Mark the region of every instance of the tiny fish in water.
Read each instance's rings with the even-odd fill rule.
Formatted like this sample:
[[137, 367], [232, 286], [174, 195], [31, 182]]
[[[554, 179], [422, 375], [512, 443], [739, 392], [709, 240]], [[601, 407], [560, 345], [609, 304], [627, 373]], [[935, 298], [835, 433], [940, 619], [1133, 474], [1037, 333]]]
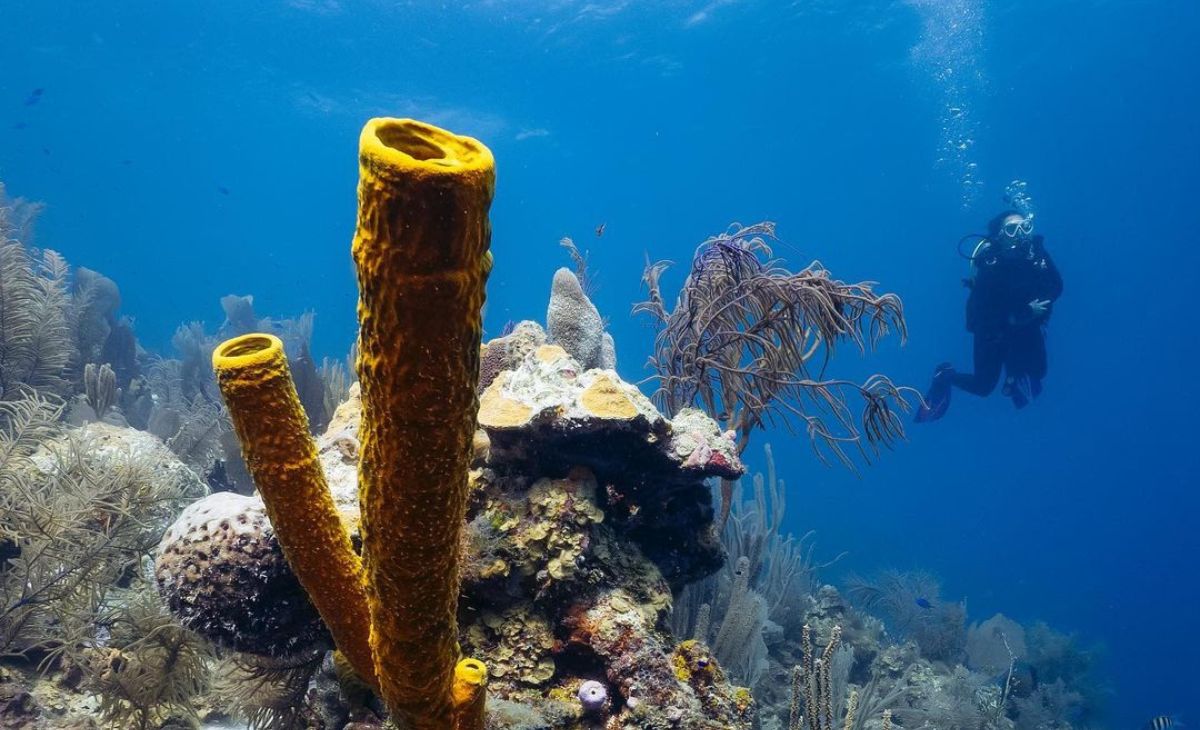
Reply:
[[600, 237], [605, 233], [606, 223], [602, 223], [596, 227], [595, 232], [597, 237]]
[[25, 102], [25, 106], [31, 106], [37, 103], [41, 98], [44, 92], [44, 88], [36, 88], [30, 93]]
[[1166, 730], [1170, 728], [1180, 728], [1184, 726], [1177, 718], [1172, 716], [1160, 715], [1152, 719], [1143, 726], [1143, 730]]
[[227, 187], [223, 186], [218, 186], [217, 188], [219, 192], [226, 196], [230, 195], [230, 191]]
[[915, 599], [916, 605], [921, 608], [928, 610], [933, 608], [932, 603], [927, 599], [923, 597], [919, 597]]
[[27, 127], [27, 123], [23, 121], [19, 121], [13, 125], [13, 129], [18, 130], [22, 130]]

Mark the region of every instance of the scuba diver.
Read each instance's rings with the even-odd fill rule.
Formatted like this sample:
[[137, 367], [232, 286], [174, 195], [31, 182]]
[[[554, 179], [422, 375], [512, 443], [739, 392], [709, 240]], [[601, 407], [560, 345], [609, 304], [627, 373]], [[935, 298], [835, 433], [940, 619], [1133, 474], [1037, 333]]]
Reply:
[[1044, 328], [1050, 317], [1053, 304], [1062, 294], [1062, 279], [1044, 245], [1043, 236], [1033, 234], [1033, 214], [1008, 210], [991, 219], [986, 236], [971, 235], [959, 241], [978, 239], [970, 258], [970, 277], [963, 282], [970, 290], [966, 308], [966, 329], [974, 335], [974, 371], [969, 373], [959, 372], [949, 363], [938, 364], [924, 402], [917, 412], [916, 422], [935, 422], [947, 412], [954, 387], [982, 397], [990, 394], [1004, 373], [1003, 394], [1011, 398], [1016, 408], [1023, 408], [1040, 393], [1047, 368]]

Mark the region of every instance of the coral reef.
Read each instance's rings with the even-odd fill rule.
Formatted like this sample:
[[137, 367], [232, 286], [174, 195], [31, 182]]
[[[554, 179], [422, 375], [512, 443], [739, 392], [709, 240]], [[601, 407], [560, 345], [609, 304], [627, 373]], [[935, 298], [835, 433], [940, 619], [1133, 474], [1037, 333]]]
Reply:
[[[0, 197], [0, 515], [0, 726], [194, 728], [198, 722], [357, 730], [387, 727], [513, 730], [876, 730], [894, 727], [1030, 730], [1083, 728], [1098, 715], [1091, 654], [1043, 624], [1024, 626], [999, 614], [969, 627], [964, 603], [945, 599], [929, 575], [891, 572], [838, 589], [818, 582], [811, 538], [784, 532], [785, 487], [772, 464], [743, 491], [741, 457], [752, 431], [789, 420], [807, 426], [826, 457], [870, 456], [900, 436], [901, 390], [880, 376], [861, 384], [810, 379], [841, 342], [866, 349], [889, 330], [905, 331], [898, 299], [834, 280], [817, 264], [793, 274], [770, 258], [771, 225], [739, 228], [704, 242], [673, 310], [667, 311], [658, 283], [661, 265], [647, 269], [650, 301], [639, 306], [662, 325], [653, 362], [660, 378], [659, 407], [615, 372], [615, 345], [591, 299], [585, 255], [565, 240], [576, 269], [556, 272], [545, 325], [522, 321], [483, 345], [479, 315], [488, 268], [491, 155], [474, 141], [406, 120], [374, 120], [362, 134], [359, 222], [354, 249], [360, 284], [359, 383], [339, 361], [316, 368], [308, 345], [313, 319], [261, 319], [248, 296], [225, 296], [221, 336], [237, 336], [208, 358], [217, 341], [196, 322], [177, 330], [175, 359], [153, 358], [139, 349], [112, 280], [26, 247], [34, 208]], [[206, 485], [251, 489], [239, 449], [245, 449], [259, 494], [207, 493]]]
[[[728, 437], [703, 415], [691, 412], [668, 422], [633, 387], [602, 371], [585, 371], [559, 348], [546, 346], [530, 353], [516, 371], [504, 371], [486, 392], [483, 401], [509, 400], [539, 414], [517, 423], [481, 420], [464, 547], [459, 639], [464, 651], [488, 658], [490, 696], [529, 708], [538, 718], [560, 718], [545, 727], [566, 727], [592, 714], [615, 727], [749, 727], [753, 704], [748, 693], [739, 694], [724, 676], [681, 680], [675, 657], [677, 642], [663, 627], [672, 601], [669, 575], [680, 585], [719, 568], [723, 557], [712, 526], [711, 494], [703, 480], [718, 475], [736, 476], [742, 469]], [[353, 391], [317, 444], [333, 497], [347, 526], [358, 524], [355, 482], [361, 401]], [[602, 684], [607, 698], [604, 713], [586, 709], [577, 697], [586, 681]], [[604, 383], [606, 397], [595, 401], [582, 395], [598, 381]], [[250, 604], [213, 593], [211, 600], [229, 601], [231, 610], [248, 610]], [[529, 387], [506, 388], [513, 378]], [[240, 560], [233, 550], [219, 553]]]
[[59, 420], [63, 407], [32, 394], [2, 405], [0, 440], [0, 593], [0, 654], [16, 672], [8, 686], [0, 682], [0, 705], [5, 727], [99, 727], [91, 717], [100, 718], [110, 727], [162, 728], [169, 718], [193, 716], [195, 698], [206, 688], [210, 655], [207, 642], [182, 627], [164, 611], [146, 576], [150, 555], [181, 506], [207, 492], [203, 482], [151, 434], [100, 422], [72, 428]]
[[93, 633], [105, 610], [108, 593], [130, 582], [129, 576], [152, 551], [166, 526], [183, 504], [205, 493], [205, 486], [150, 434], [96, 422], [80, 429], [64, 429], [57, 421], [62, 408], [31, 396], [3, 404], [0, 414], [0, 514], [4, 515], [0, 555], [0, 655], [32, 656], [69, 647], [68, 643]]

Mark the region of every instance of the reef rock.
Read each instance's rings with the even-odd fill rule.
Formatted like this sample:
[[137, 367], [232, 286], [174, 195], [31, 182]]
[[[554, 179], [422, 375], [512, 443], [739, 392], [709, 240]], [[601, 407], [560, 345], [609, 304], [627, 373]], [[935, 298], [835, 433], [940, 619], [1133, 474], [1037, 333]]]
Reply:
[[516, 324], [508, 334], [493, 339], [481, 346], [480, 371], [477, 392], [482, 393], [495, 379], [502, 372], [517, 368], [528, 355], [546, 343], [546, 333], [538, 323], [526, 320]]
[[615, 480], [632, 478], [646, 480], [680, 475], [691, 479], [713, 477], [735, 479], [744, 472], [732, 434], [722, 433], [715, 423], [698, 409], [685, 409], [672, 421], [663, 416], [636, 387], [621, 380], [612, 370], [582, 370], [578, 362], [560, 347], [550, 345], [537, 348], [517, 368], [500, 373], [481, 397], [478, 421], [490, 438], [492, 458], [522, 465], [537, 464], [549, 469], [582, 463]]

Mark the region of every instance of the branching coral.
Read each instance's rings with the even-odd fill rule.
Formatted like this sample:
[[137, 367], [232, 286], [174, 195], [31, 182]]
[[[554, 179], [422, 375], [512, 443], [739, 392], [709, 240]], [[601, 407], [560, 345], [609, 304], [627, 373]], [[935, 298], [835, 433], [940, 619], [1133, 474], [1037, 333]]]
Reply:
[[11, 400], [30, 388], [44, 395], [67, 397], [83, 389], [85, 365], [107, 363], [114, 372], [117, 387], [126, 388], [137, 373], [136, 344], [129, 322], [115, 317], [121, 299], [115, 282], [98, 273], [81, 267], [72, 271], [63, 257], [54, 251], [31, 249], [32, 224], [41, 207], [19, 200], [9, 200], [0, 184], [0, 399]]
[[270, 657], [247, 654], [234, 654], [225, 658], [215, 671], [214, 695], [228, 702], [233, 715], [245, 719], [253, 730], [282, 730], [307, 726], [305, 697], [310, 681], [321, 667], [325, 651], [308, 651], [285, 657]]
[[29, 201], [23, 198], [10, 198], [7, 194], [4, 184], [0, 181], [0, 239], [12, 239], [28, 242], [32, 241], [32, 234], [33, 222], [43, 209], [43, 204]]
[[847, 595], [857, 605], [864, 610], [881, 612], [897, 635], [914, 640], [925, 658], [937, 661], [958, 662], [964, 653], [967, 635], [965, 606], [961, 603], [941, 600], [939, 583], [932, 576], [918, 572], [886, 571], [875, 579], [851, 578], [847, 586]]
[[18, 240], [0, 238], [0, 400], [11, 400], [30, 389], [49, 395], [67, 395], [71, 388], [65, 372], [75, 353], [67, 323], [68, 295], [66, 290], [67, 266], [62, 257], [51, 251], [44, 251], [39, 259], [32, 256]]
[[[907, 335], [901, 300], [894, 294], [876, 294], [870, 282], [847, 284], [836, 280], [817, 261], [797, 273], [786, 269], [773, 257], [769, 242], [775, 239], [774, 223], [763, 223], [748, 227], [735, 227], [700, 244], [673, 308], [668, 309], [659, 280], [669, 263], [648, 264], [642, 279], [650, 297], [633, 309], [652, 316], [659, 329], [650, 363], [659, 381], [658, 398], [669, 414], [697, 403], [738, 435], [739, 449], [744, 450], [753, 431], [777, 422], [790, 427], [803, 423], [818, 457], [825, 461], [831, 457], [853, 468], [850, 447], [867, 459], [904, 436], [899, 412], [907, 408], [903, 391], [883, 375], [874, 375], [863, 383], [825, 377], [825, 372], [841, 344], [849, 343], [864, 353], [890, 332]], [[855, 397], [864, 403], [857, 415], [848, 402]], [[730, 487], [725, 487], [722, 522], [727, 514]]]
[[[793, 669], [791, 715], [789, 725], [790, 730], [834, 730], [835, 722], [842, 718], [842, 701], [846, 696], [845, 691], [849, 665], [846, 661], [837, 662], [841, 640], [841, 627], [834, 627], [829, 642], [818, 657], [816, 653], [810, 628], [805, 625], [802, 639], [803, 661]], [[853, 727], [854, 713], [857, 707], [857, 694], [853, 694], [848, 699], [845, 728]]]
[[0, 655], [65, 650], [86, 642], [106, 619], [106, 597], [155, 547], [166, 524], [183, 502], [203, 493], [203, 485], [149, 436], [99, 423], [60, 436], [56, 422], [60, 408], [36, 396], [1, 405], [5, 425], [0, 437], [0, 543], [8, 546], [0, 571]]
[[160, 727], [163, 720], [171, 715], [195, 717], [194, 700], [208, 688], [210, 680], [210, 662], [215, 657], [208, 643], [196, 634], [184, 628], [163, 608], [151, 589], [143, 585], [121, 597], [108, 624], [109, 638], [103, 646], [87, 650], [84, 656], [84, 686], [99, 697], [101, 714], [112, 726], [140, 730]]
[[[743, 447], [752, 430], [775, 420], [802, 420], [816, 445], [828, 447], [838, 459], [849, 462], [843, 446], [852, 442], [868, 455], [872, 446], [889, 444], [903, 434], [894, 406], [903, 403], [898, 389], [880, 375], [860, 385], [843, 380], [824, 379], [824, 372], [841, 343], [848, 342], [865, 352], [891, 331], [906, 335], [902, 304], [894, 294], [876, 295], [870, 282], [847, 284], [834, 279], [818, 262], [793, 274], [772, 257], [768, 240], [774, 240], [774, 224], [764, 223], [748, 227], [735, 226], [728, 232], [709, 239], [698, 248], [673, 310], [666, 309], [659, 279], [669, 264], [662, 262], [647, 266], [643, 279], [650, 297], [634, 309], [651, 315], [661, 327], [651, 362], [659, 377], [659, 398], [671, 414], [688, 405], [699, 403], [739, 434]], [[846, 402], [851, 393], [865, 400], [861, 417], [855, 418]]]
[[88, 363], [84, 370], [84, 384], [87, 403], [92, 409], [97, 418], [102, 420], [107, 411], [112, 407], [118, 396], [116, 381], [116, 373], [107, 363], [97, 367], [95, 363]]
[[852, 687], [848, 682], [855, 651], [850, 647], [841, 645], [841, 629], [835, 626], [829, 642], [818, 658], [814, 647], [811, 628], [806, 625], [803, 630], [801, 663], [792, 669], [790, 712], [788, 730], [832, 730], [839, 726], [845, 730], [865, 730], [869, 721], [881, 716], [885, 730], [891, 727], [891, 708], [902, 698], [907, 675], [902, 675], [887, 692], [880, 691], [880, 677], [875, 675], [861, 688]]

